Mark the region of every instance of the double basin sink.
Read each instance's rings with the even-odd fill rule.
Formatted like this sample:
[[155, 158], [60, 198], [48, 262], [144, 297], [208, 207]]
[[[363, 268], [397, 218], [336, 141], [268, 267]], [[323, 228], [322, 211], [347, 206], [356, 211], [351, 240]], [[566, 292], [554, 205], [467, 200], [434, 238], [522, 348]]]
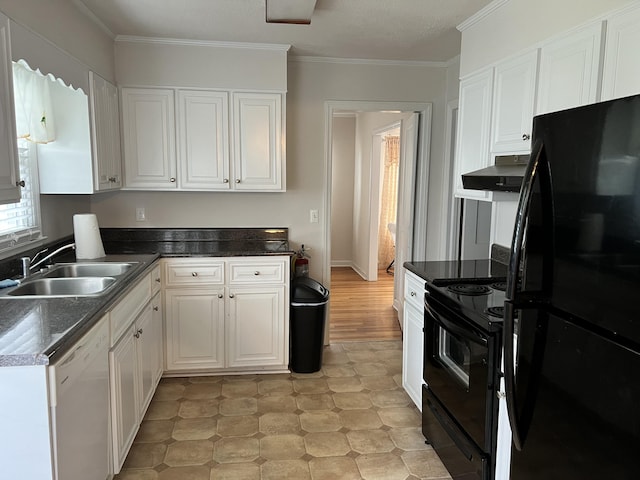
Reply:
[[102, 263], [68, 263], [54, 264], [50, 269], [39, 275], [34, 275], [33, 279], [27, 279], [19, 286], [9, 289], [5, 293], [1, 291], [0, 296], [7, 298], [26, 297], [30, 298], [37, 297], [63, 297], [96, 296], [104, 294], [118, 281], [118, 277], [124, 276], [137, 263], [133, 262], [104, 262]]

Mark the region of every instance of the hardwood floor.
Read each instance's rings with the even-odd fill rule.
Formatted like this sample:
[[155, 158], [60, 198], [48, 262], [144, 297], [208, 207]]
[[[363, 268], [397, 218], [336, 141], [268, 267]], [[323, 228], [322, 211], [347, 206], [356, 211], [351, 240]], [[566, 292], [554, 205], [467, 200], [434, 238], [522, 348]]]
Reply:
[[393, 306], [394, 277], [381, 269], [378, 274], [378, 281], [374, 282], [365, 281], [354, 271], [348, 267], [333, 267], [331, 271], [330, 316], [330, 342], [363, 341], [398, 339], [403, 338], [396, 311]]

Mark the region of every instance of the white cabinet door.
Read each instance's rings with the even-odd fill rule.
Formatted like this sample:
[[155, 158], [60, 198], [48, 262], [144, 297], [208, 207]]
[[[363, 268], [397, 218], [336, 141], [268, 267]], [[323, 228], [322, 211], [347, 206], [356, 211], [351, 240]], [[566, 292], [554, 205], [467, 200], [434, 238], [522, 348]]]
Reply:
[[602, 39], [602, 23], [598, 22], [574, 32], [569, 35], [544, 44], [541, 49], [540, 58], [540, 69], [537, 108], [536, 113], [541, 114], [594, 103], [598, 100], [598, 80], [600, 60], [600, 51]]
[[9, 23], [9, 19], [0, 13], [0, 204], [13, 203], [20, 201], [19, 168], [17, 150], [13, 93], [13, 83]]
[[159, 308], [159, 295], [156, 295], [140, 314], [136, 320], [135, 325], [135, 336], [137, 343], [139, 367], [140, 401], [139, 411], [142, 418], [151, 400], [159, 379], [159, 368], [162, 369], [162, 328], [161, 317], [158, 316]]
[[286, 346], [288, 339], [285, 322], [285, 286], [280, 286], [229, 287], [229, 314], [227, 338], [227, 363], [229, 367], [246, 367], [251, 366], [260, 367], [281, 365], [285, 367], [288, 361]]
[[224, 338], [225, 334], [224, 325], [225, 312], [223, 287], [212, 287], [195, 289], [190, 288], [178, 289], [169, 289], [165, 290], [166, 333], [167, 337], [166, 346], [167, 350], [166, 363], [167, 370], [188, 370], [224, 368]]
[[538, 58], [538, 49], [499, 64], [495, 67], [495, 77], [492, 116], [492, 153], [526, 153], [530, 151], [530, 141], [536, 89]]
[[488, 196], [487, 192], [474, 190], [464, 190], [462, 183], [462, 174], [489, 166], [489, 143], [492, 99], [493, 69], [488, 69], [461, 80], [460, 86], [459, 115], [458, 120], [457, 143], [455, 159], [455, 196], [476, 199], [484, 199]]
[[284, 190], [283, 146], [284, 140], [282, 136], [283, 128], [283, 99], [281, 94], [256, 93], [233, 93], [234, 139], [233, 165], [234, 171], [233, 180], [235, 190], [270, 191], [277, 191]]
[[153, 189], [175, 189], [177, 185], [176, 177], [175, 129], [174, 106], [174, 91], [169, 89], [146, 89], [122, 88], [122, 109], [125, 179], [125, 187], [130, 188]]
[[109, 354], [112, 415], [112, 425], [114, 473], [119, 473], [139, 426], [139, 381], [135, 331], [133, 324], [119, 341], [111, 350]]
[[417, 308], [409, 302], [405, 302], [403, 325], [403, 368], [402, 379], [403, 387], [411, 398], [418, 409], [422, 409], [423, 350], [423, 345], [424, 339], [423, 328], [424, 322], [423, 311]]
[[117, 87], [93, 72], [89, 72], [90, 80], [90, 97], [91, 119], [92, 147], [94, 167], [94, 187], [96, 191], [101, 191], [118, 189], [122, 186], [121, 163], [121, 150], [118, 99]]
[[179, 151], [178, 162], [180, 166], [180, 176], [179, 180], [180, 188], [188, 189], [226, 190], [230, 189], [228, 120], [228, 92], [179, 90], [178, 95], [178, 123], [179, 127], [178, 136]]
[[640, 7], [636, 2], [634, 6], [621, 12], [607, 20], [607, 27], [603, 73], [602, 94], [602, 100], [608, 100], [628, 96], [640, 93], [640, 54], [637, 49], [640, 44]]

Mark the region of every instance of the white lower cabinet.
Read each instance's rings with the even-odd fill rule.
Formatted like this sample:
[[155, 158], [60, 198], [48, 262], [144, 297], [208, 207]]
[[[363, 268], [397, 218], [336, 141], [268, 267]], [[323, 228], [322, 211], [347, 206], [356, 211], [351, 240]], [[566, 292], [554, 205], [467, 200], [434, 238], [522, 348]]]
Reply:
[[[112, 335], [113, 342], [109, 354], [111, 394], [111, 415], [113, 462], [114, 474], [120, 471], [162, 374], [163, 364], [162, 331], [162, 307], [159, 289], [153, 280], [158, 274], [154, 272], [146, 276], [111, 311], [111, 323], [112, 329], [128, 323], [123, 333], [116, 338]], [[138, 299], [142, 290], [149, 293], [140, 301], [133, 302], [128, 300], [133, 296]], [[151, 294], [155, 295], [150, 299]]]
[[221, 259], [191, 258], [163, 260], [166, 341], [166, 370], [169, 374], [244, 371], [286, 371], [288, 367], [289, 310], [288, 305], [289, 275], [289, 257], [249, 257]]
[[422, 410], [423, 359], [423, 350], [424, 336], [423, 332], [424, 322], [424, 308], [423, 303], [425, 287], [425, 282], [413, 273], [406, 271], [405, 276], [405, 298], [403, 316], [403, 354], [402, 385], [418, 409]]

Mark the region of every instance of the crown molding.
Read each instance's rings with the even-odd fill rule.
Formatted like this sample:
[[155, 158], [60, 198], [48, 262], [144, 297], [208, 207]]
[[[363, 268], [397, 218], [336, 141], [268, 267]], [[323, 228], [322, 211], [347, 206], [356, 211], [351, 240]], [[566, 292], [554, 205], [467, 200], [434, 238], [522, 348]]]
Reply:
[[115, 37], [115, 42], [156, 44], [173, 45], [196, 46], [223, 48], [252, 49], [279, 51], [287, 52], [291, 47], [291, 45], [283, 44], [250, 43], [238, 42], [216, 41], [181, 39], [172, 38], [150, 37], [123, 35], [119, 35]]
[[325, 57], [315, 56], [302, 56], [290, 55], [288, 61], [304, 63], [322, 63], [345, 64], [373, 65], [382, 66], [398, 66], [421, 67], [433, 67], [442, 68], [447, 67], [449, 62], [431, 61], [419, 61], [397, 60], [368, 59], [348, 58]]
[[461, 32], [465, 30], [474, 25], [508, 2], [508, 0], [494, 0], [482, 9], [457, 26], [456, 28]]
[[89, 19], [94, 23], [102, 30], [112, 39], [116, 39], [116, 34], [98, 17], [95, 14], [82, 0], [72, 0], [72, 2], [77, 9]]

